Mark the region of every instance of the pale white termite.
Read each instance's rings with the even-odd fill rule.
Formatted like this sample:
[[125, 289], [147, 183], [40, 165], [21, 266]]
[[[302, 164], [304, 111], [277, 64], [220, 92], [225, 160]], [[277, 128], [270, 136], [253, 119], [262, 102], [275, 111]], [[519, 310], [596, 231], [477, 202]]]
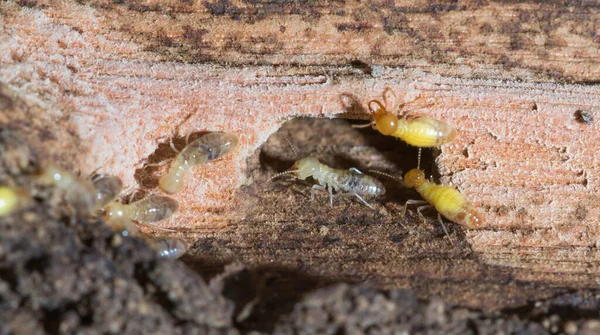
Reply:
[[188, 144], [175, 158], [171, 164], [167, 173], [160, 178], [159, 182], [159, 186], [165, 193], [172, 194], [181, 191], [185, 185], [185, 177], [188, 170], [194, 166], [218, 159], [229, 152], [236, 147], [238, 140], [236, 136], [228, 133], [217, 132], [204, 135]]
[[333, 205], [333, 189], [337, 192], [356, 196], [361, 202], [370, 208], [374, 208], [362, 198], [364, 197], [377, 197], [385, 194], [385, 189], [382, 183], [378, 180], [368, 175], [364, 174], [357, 169], [353, 168], [346, 170], [332, 168], [322, 163], [315, 157], [307, 157], [297, 161], [289, 170], [279, 173], [269, 179], [273, 179], [284, 175], [288, 175], [301, 180], [306, 180], [309, 176], [316, 180], [318, 184], [313, 186], [311, 192], [311, 199], [314, 199], [314, 193], [316, 189], [327, 189], [330, 199], [330, 204]]
[[96, 189], [94, 185], [90, 180], [80, 178], [72, 173], [54, 165], [51, 165], [41, 170], [39, 178], [43, 183], [52, 185], [64, 193], [64, 199], [69, 206], [77, 212], [84, 215], [89, 215], [94, 213], [96, 209]]
[[103, 208], [118, 197], [123, 185], [121, 179], [116, 176], [103, 174], [93, 177], [92, 181], [96, 189], [96, 199], [95, 197], [96, 208], [101, 209]]
[[176, 259], [182, 256], [187, 251], [187, 247], [186, 243], [182, 240], [178, 238], [166, 237], [160, 237], [147, 240], [150, 246], [157, 252], [159, 257], [163, 258], [172, 259]]
[[158, 222], [169, 218], [178, 210], [179, 206], [177, 201], [169, 197], [156, 195], [150, 195], [142, 199], [128, 204], [124, 204], [114, 201], [108, 204], [104, 209], [106, 219], [111, 220], [118, 217], [123, 217], [146, 224]]

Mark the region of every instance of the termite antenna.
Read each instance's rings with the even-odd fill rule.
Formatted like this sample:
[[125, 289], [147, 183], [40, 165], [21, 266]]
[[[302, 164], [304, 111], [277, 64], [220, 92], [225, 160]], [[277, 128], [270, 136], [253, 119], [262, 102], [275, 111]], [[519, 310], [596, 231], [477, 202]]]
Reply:
[[421, 157], [422, 149], [423, 148], [419, 147], [418, 152], [418, 160], [417, 169], [421, 169], [420, 168]]
[[357, 125], [352, 125], [352, 128], [366, 128], [374, 125], [376, 123], [372, 122], [368, 122], [370, 123]]
[[286, 171], [279, 173], [275, 175], [270, 178], [269, 177], [269, 181], [281, 176], [299, 172], [299, 170], [289, 170], [291, 171]]
[[294, 152], [295, 157], [299, 157], [297, 151], [296, 152], [295, 148], [292, 143], [290, 138], [289, 135], [285, 135], [285, 138], [288, 144], [292, 150], [293, 154]]
[[[371, 100], [368, 104], [369, 109], [372, 114], [381, 110], [385, 111], [386, 110], [384, 106], [379, 101], [375, 100]], [[374, 107], [372, 106], [372, 104], [376, 104], [378, 106]]]
[[160, 227], [150, 223], [144, 222], [138, 222], [138, 223], [152, 228], [156, 230], [170, 232], [176, 232], [176, 230], [168, 228]]
[[369, 170], [369, 173], [373, 173], [385, 176], [392, 179], [397, 181], [403, 185], [404, 185], [403, 179], [397, 176], [393, 175], [383, 172], [376, 170]]

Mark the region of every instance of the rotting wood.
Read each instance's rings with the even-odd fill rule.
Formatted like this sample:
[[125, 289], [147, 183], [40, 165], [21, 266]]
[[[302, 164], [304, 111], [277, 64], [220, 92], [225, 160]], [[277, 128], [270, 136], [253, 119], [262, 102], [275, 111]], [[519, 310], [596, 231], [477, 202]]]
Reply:
[[[246, 161], [283, 122], [294, 116], [332, 117], [337, 115], [366, 118], [360, 106], [379, 96], [387, 84], [409, 100], [418, 98], [432, 106], [417, 110], [457, 126], [462, 135], [453, 143], [444, 147], [438, 161], [442, 183], [454, 184], [484, 211], [489, 226], [480, 231], [466, 231], [464, 238], [484, 263], [537, 270], [516, 275], [523, 280], [541, 279], [569, 285], [592, 285], [598, 269], [600, 166], [595, 144], [599, 142], [599, 122], [579, 123], [574, 113], [582, 109], [594, 116], [600, 111], [600, 86], [591, 84], [598, 80], [599, 8], [593, 5], [577, 6], [568, 1], [551, 4], [528, 3], [507, 5], [470, 3], [448, 6], [395, 4], [370, 7], [357, 3], [307, 6], [296, 2], [273, 5], [230, 2], [126, 2], [122, 3], [21, 1], [1, 3], [0, 79], [14, 90], [44, 102], [52, 122], [62, 125], [55, 138], [79, 137], [80, 170], [86, 172], [102, 167], [104, 172], [120, 175], [128, 186], [135, 186], [135, 173], [152, 154], [176, 132], [181, 136], [193, 131], [226, 131], [241, 134], [241, 144], [235, 155], [194, 171], [195, 176], [186, 191], [177, 196], [183, 211], [167, 224], [185, 233], [197, 231], [202, 240], [229, 241], [235, 247], [221, 246], [211, 255], [229, 260], [246, 253], [249, 263], [264, 264], [260, 245], [243, 245], [245, 236], [229, 237], [236, 225], [214, 231], [250, 214], [238, 186], [251, 183], [246, 178]], [[325, 274], [341, 270], [331, 264], [344, 264], [347, 278], [365, 279], [368, 267], [353, 275], [352, 261], [331, 256], [348, 252], [343, 248], [305, 260]], [[41, 140], [40, 146], [56, 157], [67, 148]], [[404, 279], [387, 278], [379, 271], [377, 280], [388, 285], [407, 285]], [[300, 238], [315, 226], [303, 223], [295, 238]], [[426, 276], [442, 278], [440, 266], [424, 272]], [[254, 226], [278, 220], [255, 218]], [[298, 223], [311, 216], [284, 218]], [[352, 245], [361, 246], [366, 240], [358, 239]], [[589, 83], [584, 86], [555, 81]], [[555, 274], [544, 278], [543, 271]]]

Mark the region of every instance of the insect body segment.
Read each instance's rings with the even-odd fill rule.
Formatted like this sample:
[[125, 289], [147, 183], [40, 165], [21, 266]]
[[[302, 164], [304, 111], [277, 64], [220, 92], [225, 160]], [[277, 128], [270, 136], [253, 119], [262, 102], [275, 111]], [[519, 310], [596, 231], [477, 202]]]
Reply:
[[459, 192], [453, 188], [436, 184], [427, 180], [423, 171], [418, 169], [413, 169], [406, 174], [404, 178], [404, 183], [406, 187], [414, 187], [425, 200], [436, 208], [438, 212], [447, 219], [451, 221], [472, 229], [480, 227], [483, 223], [483, 219], [481, 215], [473, 205], [469, 203], [465, 197]]
[[104, 207], [117, 198], [123, 186], [122, 181], [118, 177], [110, 175], [100, 175], [95, 178], [92, 181], [96, 189], [96, 207], [100, 209]]
[[217, 159], [221, 157], [237, 146], [238, 140], [236, 136], [226, 133], [209, 133], [188, 144], [176, 157], [174, 161], [172, 162], [168, 171], [159, 181], [160, 188], [165, 192], [170, 194], [179, 192], [183, 189], [185, 182], [185, 177], [187, 172], [191, 167]]
[[385, 189], [382, 183], [370, 176], [364, 174], [356, 169], [345, 170], [332, 168], [324, 164], [320, 163], [318, 159], [313, 157], [308, 157], [297, 161], [289, 170], [275, 175], [271, 179], [284, 175], [290, 175], [298, 179], [303, 180], [311, 177], [317, 181], [318, 185], [314, 185], [312, 191], [313, 199], [315, 189], [319, 188], [328, 190], [330, 197], [330, 204], [333, 204], [333, 191], [354, 195], [363, 203], [370, 208], [373, 208], [363, 198], [363, 196], [377, 197], [385, 194]]
[[159, 257], [163, 258], [172, 259], [176, 259], [182, 256], [187, 251], [187, 246], [185, 242], [178, 238], [164, 237], [162, 238], [157, 238], [149, 240], [148, 242], [153, 249], [157, 252]]
[[152, 195], [130, 204], [124, 204], [114, 201], [105, 207], [106, 216], [108, 221], [114, 218], [122, 217], [145, 223], [152, 223], [168, 219], [178, 210], [179, 206], [176, 200], [165, 196]]

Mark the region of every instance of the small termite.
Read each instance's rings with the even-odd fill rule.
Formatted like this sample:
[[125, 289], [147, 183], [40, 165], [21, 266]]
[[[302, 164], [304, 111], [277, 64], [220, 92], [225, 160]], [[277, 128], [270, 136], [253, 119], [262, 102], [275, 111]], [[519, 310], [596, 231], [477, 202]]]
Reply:
[[5, 186], [0, 186], [0, 217], [8, 214], [15, 210], [18, 207], [20, 195], [13, 188]]
[[179, 206], [177, 201], [171, 198], [165, 196], [151, 195], [140, 200], [127, 204], [123, 204], [116, 201], [111, 202], [104, 208], [105, 214], [105, 219], [108, 221], [121, 217], [136, 221], [152, 226], [153, 228], [167, 230], [164, 228], [160, 228], [150, 224], [168, 219], [178, 210]]
[[354, 128], [361, 128], [371, 126], [382, 134], [393, 136], [400, 139], [413, 146], [420, 147], [437, 147], [450, 142], [457, 136], [457, 132], [455, 128], [443, 122], [424, 116], [416, 116], [399, 118], [391, 112], [396, 108], [394, 101], [396, 100], [395, 95], [388, 86], [383, 93], [384, 104], [376, 100], [369, 101], [369, 108], [374, 120], [368, 124], [362, 125], [355, 125]]
[[161, 237], [157, 238], [152, 238], [147, 240], [148, 244], [157, 252], [159, 257], [164, 258], [171, 259], [175, 259], [179, 258], [186, 253], [187, 249], [186, 243], [182, 240], [178, 238], [166, 237]]
[[118, 197], [123, 185], [121, 179], [116, 176], [102, 174], [91, 178], [96, 190], [96, 196], [95, 200], [97, 209], [103, 208]]
[[64, 198], [67, 204], [77, 211], [86, 215], [93, 213], [96, 208], [96, 189], [93, 183], [89, 180], [80, 178], [72, 173], [64, 170], [54, 165], [50, 165], [41, 171], [39, 178], [45, 184], [53, 185], [58, 189], [64, 192]]
[[430, 207], [434, 207], [438, 213], [438, 220], [442, 227], [446, 235], [451, 238], [442, 220], [442, 216], [451, 221], [470, 229], [477, 229], [483, 224], [483, 220], [482, 216], [474, 206], [458, 191], [453, 188], [437, 184], [426, 179], [424, 171], [417, 168], [411, 170], [405, 175], [404, 179], [400, 179], [392, 175], [377, 171], [369, 171], [387, 176], [403, 183], [405, 187], [413, 188], [426, 200], [408, 200], [405, 204], [402, 212], [402, 216], [406, 213], [408, 205], [424, 205], [417, 208], [417, 212], [420, 218], [424, 220], [423, 210]]
[[[438, 213], [438, 219], [447, 234], [446, 229], [442, 221], [441, 216], [453, 222], [470, 229], [478, 229], [483, 223], [483, 217], [475, 207], [460, 192], [453, 188], [437, 184], [426, 179], [424, 171], [419, 169], [412, 169], [404, 176], [404, 185], [409, 188], [414, 187], [427, 203], [434, 207]], [[409, 204], [421, 204], [425, 202], [414, 200], [408, 200], [404, 207], [404, 213]], [[422, 206], [417, 209], [418, 212], [422, 217], [421, 210], [430, 206]]]
[[270, 178], [270, 180], [284, 175], [288, 175], [301, 180], [306, 180], [309, 176], [319, 182], [311, 188], [311, 199], [314, 199], [314, 193], [316, 189], [327, 189], [329, 193], [330, 203], [333, 206], [333, 194], [332, 190], [356, 196], [365, 205], [372, 209], [374, 208], [362, 198], [363, 196], [374, 197], [380, 196], [385, 194], [385, 189], [382, 183], [378, 180], [361, 172], [357, 169], [353, 168], [346, 170], [332, 168], [322, 163], [315, 157], [307, 157], [297, 161], [289, 170], [277, 174]]
[[160, 178], [159, 183], [159, 187], [165, 192], [169, 194], [177, 193], [183, 189], [185, 184], [185, 177], [188, 170], [194, 166], [218, 159], [229, 152], [236, 147], [238, 140], [236, 136], [226, 133], [219, 132], [207, 134], [191, 142], [179, 153], [171, 164], [167, 173]]

